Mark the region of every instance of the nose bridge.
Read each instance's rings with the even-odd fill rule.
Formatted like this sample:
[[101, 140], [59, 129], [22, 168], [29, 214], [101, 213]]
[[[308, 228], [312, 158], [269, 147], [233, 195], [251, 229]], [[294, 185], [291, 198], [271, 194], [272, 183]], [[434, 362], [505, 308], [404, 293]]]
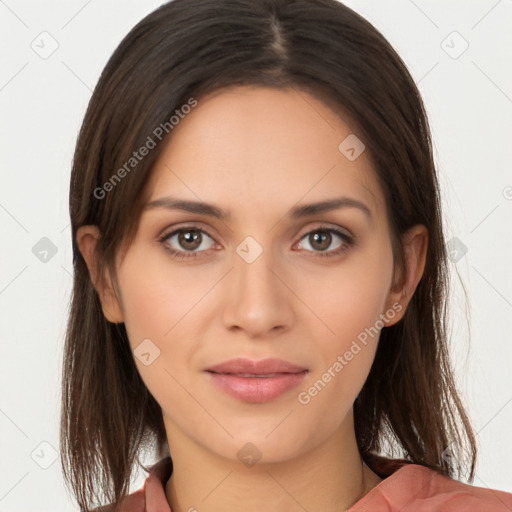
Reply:
[[276, 292], [272, 289], [276, 287], [275, 277], [269, 269], [274, 265], [272, 251], [270, 247], [266, 246], [265, 249], [251, 237], [247, 237], [250, 239], [241, 243], [236, 250], [238, 257], [233, 268], [238, 281], [237, 285], [243, 289], [238, 292], [242, 292], [244, 288], [252, 294], [258, 295]]
[[291, 306], [288, 301], [286, 288], [276, 275], [280, 273], [274, 269], [279, 266], [275, 260], [273, 251], [271, 247], [265, 247], [253, 237], [249, 236], [236, 247], [233, 269], [230, 273], [230, 284], [223, 318], [227, 328], [235, 326], [247, 331], [251, 335], [262, 334], [278, 326], [288, 326], [292, 319]]

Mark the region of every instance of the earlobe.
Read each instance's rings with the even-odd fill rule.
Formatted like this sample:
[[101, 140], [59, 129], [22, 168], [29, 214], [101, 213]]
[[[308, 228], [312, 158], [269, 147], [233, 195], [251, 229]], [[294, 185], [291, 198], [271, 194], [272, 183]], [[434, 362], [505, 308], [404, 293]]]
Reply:
[[88, 225], [78, 228], [76, 238], [77, 245], [87, 265], [92, 283], [99, 296], [105, 318], [112, 323], [122, 323], [124, 320], [120, 304], [115, 292], [111, 278], [107, 270], [105, 271], [106, 275], [100, 276], [97, 269], [97, 260], [96, 245], [101, 235], [97, 226], [92, 225]]
[[405, 256], [405, 268], [399, 280], [395, 283], [390, 291], [388, 298], [388, 308], [395, 304], [400, 304], [401, 308], [400, 313], [394, 316], [392, 321], [385, 322], [387, 327], [396, 323], [402, 318], [423, 274], [425, 268], [428, 242], [428, 229], [423, 225], [416, 225], [411, 228], [403, 235], [402, 240]]

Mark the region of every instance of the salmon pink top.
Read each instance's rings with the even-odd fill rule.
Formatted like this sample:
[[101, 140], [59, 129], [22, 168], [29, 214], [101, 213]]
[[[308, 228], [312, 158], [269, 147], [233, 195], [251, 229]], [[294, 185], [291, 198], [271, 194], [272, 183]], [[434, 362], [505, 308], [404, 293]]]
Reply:
[[[474, 486], [443, 476], [431, 469], [402, 460], [396, 460], [376, 456], [371, 467], [383, 480], [346, 512], [455, 512], [468, 511], [491, 512], [512, 512], [512, 493]], [[126, 497], [121, 503], [119, 512], [172, 512], [165, 497], [165, 485], [172, 472], [172, 463], [170, 457], [166, 457], [153, 466], [142, 488]], [[95, 509], [95, 512], [113, 512], [115, 507], [111, 505]]]

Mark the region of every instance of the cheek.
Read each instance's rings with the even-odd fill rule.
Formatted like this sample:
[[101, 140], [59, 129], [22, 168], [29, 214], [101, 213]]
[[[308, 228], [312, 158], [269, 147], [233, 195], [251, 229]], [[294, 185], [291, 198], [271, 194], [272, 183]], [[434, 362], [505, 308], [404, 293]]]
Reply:
[[[313, 279], [309, 274], [302, 284], [302, 293], [304, 297], [308, 297], [308, 304], [313, 312], [321, 319], [326, 329], [322, 329], [325, 339], [333, 342], [328, 344], [339, 350], [366, 329], [372, 327], [384, 312], [390, 289], [392, 277], [392, 255], [390, 245], [382, 247], [375, 244], [370, 248], [355, 253], [338, 267], [329, 272], [317, 273]], [[315, 282], [315, 286], [311, 286], [311, 282]]]
[[124, 261], [122, 268], [118, 271], [123, 301], [124, 322], [137, 369], [148, 390], [162, 406], [170, 406], [165, 402], [172, 396], [174, 407], [182, 398], [184, 404], [190, 406], [190, 400], [179, 383], [186, 381], [184, 374], [186, 368], [190, 366], [192, 357], [200, 340], [201, 316], [202, 312], [199, 302], [215, 282], [211, 275], [192, 279], [190, 273], [172, 271], [170, 275], [169, 266], [161, 257], [151, 259], [133, 251]]
[[134, 254], [131, 258], [126, 260], [122, 270], [119, 274], [122, 284], [123, 310], [126, 328], [133, 348], [145, 338], [160, 340], [159, 343], [166, 345], [175, 332], [190, 327], [195, 308], [215, 282], [211, 274], [200, 278], [191, 276], [190, 272], [177, 272], [175, 268], [170, 273], [170, 266], [162, 256], [150, 260], [146, 257], [142, 258]]
[[338, 271], [330, 273], [316, 282], [318, 286], [308, 288], [315, 293], [309, 293], [311, 308], [322, 321], [323, 326], [317, 339], [319, 359], [313, 373], [302, 388], [304, 393], [298, 402], [320, 413], [328, 407], [331, 411], [327, 424], [336, 425], [346, 415], [365, 382], [374, 358], [383, 324], [381, 315], [385, 314], [386, 301], [392, 277], [392, 255], [390, 245], [383, 248], [376, 246], [350, 259], [340, 266]]
[[317, 338], [318, 363], [302, 387], [297, 398], [308, 417], [323, 417], [322, 424], [318, 428], [317, 436], [326, 435], [339, 427], [346, 419], [357, 396], [365, 383], [373, 362], [379, 341], [380, 331], [377, 321], [381, 312], [380, 307], [382, 303], [370, 294], [360, 293], [357, 297], [350, 295], [339, 300], [329, 320], [331, 329], [336, 333]]
[[175, 288], [160, 280], [152, 280], [140, 273], [138, 279], [133, 279], [131, 285], [126, 282], [125, 291], [131, 286], [131, 294], [126, 293], [125, 305], [125, 324], [135, 363], [140, 376], [150, 393], [164, 410], [184, 410], [193, 407], [190, 398], [184, 390], [183, 385], [187, 386], [183, 373], [188, 366], [195, 347], [193, 340], [195, 336], [190, 328], [190, 321], [194, 310], [190, 304], [194, 298], [190, 291], [190, 285], [186, 293], [177, 293]]

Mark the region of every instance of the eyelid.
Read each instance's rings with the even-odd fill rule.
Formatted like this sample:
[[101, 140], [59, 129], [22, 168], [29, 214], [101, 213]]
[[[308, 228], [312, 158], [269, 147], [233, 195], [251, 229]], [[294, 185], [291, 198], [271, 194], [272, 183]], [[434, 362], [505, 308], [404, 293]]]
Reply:
[[318, 231], [324, 230], [329, 231], [333, 231], [337, 232], [344, 237], [348, 239], [353, 239], [355, 238], [351, 231], [344, 227], [330, 223], [320, 222], [320, 225], [318, 225], [313, 228], [309, 229], [300, 235], [299, 239], [301, 239], [305, 236]]
[[196, 225], [195, 222], [187, 222], [189, 223], [184, 223], [172, 226], [172, 228], [167, 228], [162, 231], [162, 235], [161, 233], [158, 237], [159, 241], [164, 238], [167, 238], [179, 231], [184, 231], [188, 229], [193, 229], [202, 232], [206, 233], [209, 237], [216, 241], [215, 237], [209, 232], [209, 230], [201, 225]]
[[[165, 228], [157, 239], [166, 238], [177, 231], [183, 230], [189, 228], [193, 228], [199, 231], [205, 232], [208, 236], [214, 240], [216, 240], [214, 236], [210, 232], [208, 228], [202, 227], [205, 225], [200, 222], [191, 221], [172, 226], [172, 228]], [[305, 236], [320, 229], [340, 231], [342, 235], [350, 239], [356, 238], [348, 228], [333, 224], [320, 221], [318, 225], [305, 231], [299, 236], [300, 230], [293, 236], [301, 239]]]

